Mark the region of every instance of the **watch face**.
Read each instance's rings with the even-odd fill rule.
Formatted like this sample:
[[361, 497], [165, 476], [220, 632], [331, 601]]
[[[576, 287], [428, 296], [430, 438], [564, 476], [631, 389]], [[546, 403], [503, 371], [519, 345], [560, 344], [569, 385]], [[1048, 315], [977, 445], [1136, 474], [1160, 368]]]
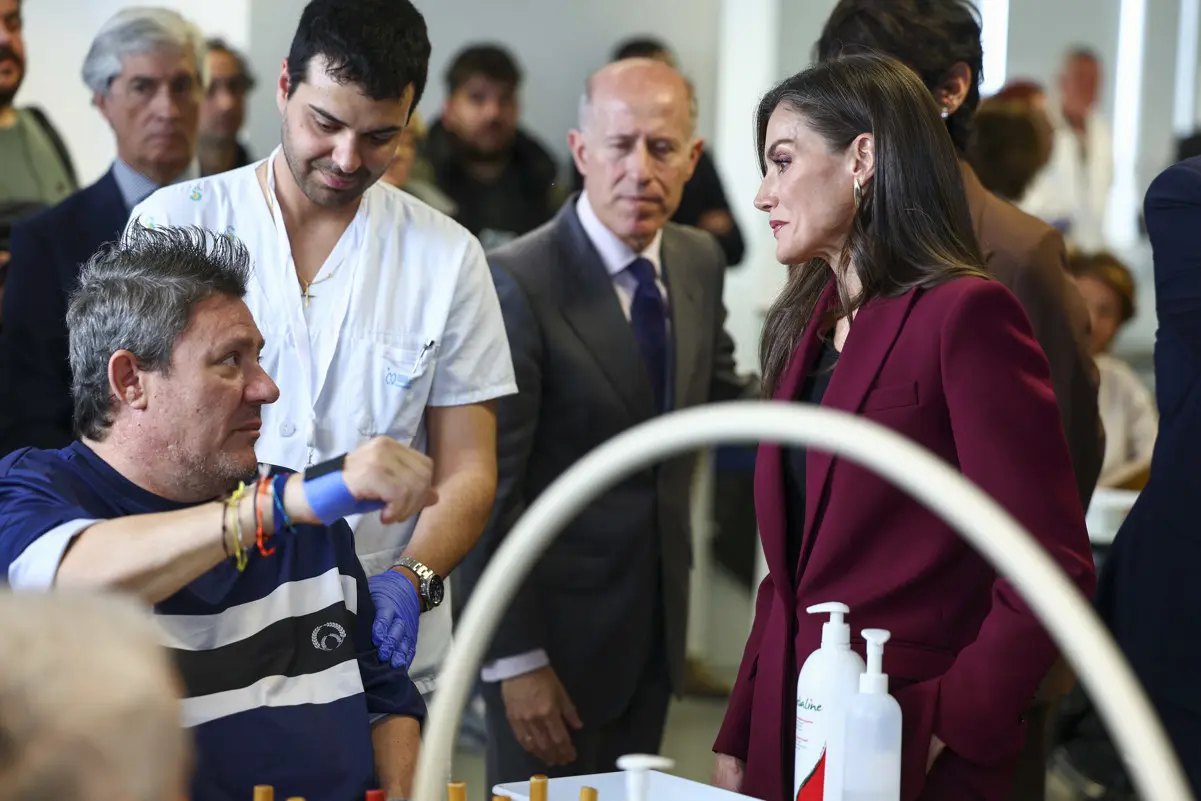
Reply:
[[434, 577], [429, 581], [428, 586], [429, 601], [432, 607], [436, 607], [442, 603], [444, 596], [444, 588], [442, 579], [439, 577]]

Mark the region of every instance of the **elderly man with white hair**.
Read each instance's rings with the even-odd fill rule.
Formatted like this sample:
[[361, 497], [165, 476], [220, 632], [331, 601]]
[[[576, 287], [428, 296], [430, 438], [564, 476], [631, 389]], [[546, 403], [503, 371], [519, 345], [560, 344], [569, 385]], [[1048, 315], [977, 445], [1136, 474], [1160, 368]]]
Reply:
[[[6, 744], [0, 762], [0, 801], [36, 801], [53, 797], [78, 801], [165, 801], [186, 796], [190, 746], [186, 731], [180, 727], [179, 680], [148, 616], [131, 601], [91, 593], [17, 594], [0, 592], [0, 742]], [[68, 631], [69, 637], [47, 636], [48, 632]]]
[[95, 183], [72, 195], [58, 205], [15, 226], [11, 240], [11, 255], [3, 300], [3, 331], [0, 335], [0, 456], [20, 446], [63, 447], [73, 439], [65, 317], [68, 298], [77, 284], [79, 267], [105, 242], [118, 239], [132, 208], [160, 187], [199, 175], [194, 156], [202, 88], [204, 40], [198, 28], [175, 12], [159, 8], [129, 8], [118, 13], [102, 26], [83, 61], [82, 76], [93, 97], [93, 102], [115, 133], [117, 156], [110, 170]]

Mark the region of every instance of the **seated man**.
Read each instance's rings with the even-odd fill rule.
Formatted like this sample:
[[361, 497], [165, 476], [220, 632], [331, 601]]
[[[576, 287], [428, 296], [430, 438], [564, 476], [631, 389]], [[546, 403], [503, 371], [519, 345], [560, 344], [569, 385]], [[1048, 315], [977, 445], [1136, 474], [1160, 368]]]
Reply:
[[239, 241], [194, 229], [131, 227], [121, 243], [94, 256], [84, 268], [67, 315], [77, 441], [60, 450], [19, 449], [0, 461], [0, 572], [15, 589], [82, 587], [125, 591], [150, 604], [184, 681], [183, 720], [197, 742], [192, 801], [250, 798], [255, 784], [273, 784], [281, 798], [300, 795], [312, 801], [348, 801], [379, 785], [391, 797], [408, 797], [425, 706], [405, 672], [380, 662], [370, 637], [374, 608], [344, 515], [379, 508], [386, 522], [408, 518], [433, 500], [429, 458], [391, 440], [373, 439], [339, 461], [311, 467], [308, 473], [260, 477], [254, 451], [263, 405], [277, 400], [279, 390], [257, 363], [263, 340], [243, 299], [250, 271], [248, 252]]

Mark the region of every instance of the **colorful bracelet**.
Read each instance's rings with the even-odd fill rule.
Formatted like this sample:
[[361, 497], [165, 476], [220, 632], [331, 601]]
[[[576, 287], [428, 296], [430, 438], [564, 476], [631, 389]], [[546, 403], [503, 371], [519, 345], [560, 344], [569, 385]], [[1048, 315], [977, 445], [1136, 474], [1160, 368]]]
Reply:
[[235, 553], [235, 567], [240, 572], [244, 571], [248, 561], [248, 555], [242, 545], [242, 538], [240, 522], [237, 505], [241, 498], [245, 495], [247, 487], [244, 482], [239, 484], [238, 488], [232, 493], [228, 503], [233, 515], [233, 521]]
[[295, 533], [294, 526], [284, 507], [284, 497], [286, 485], [291, 474], [282, 473], [274, 477], [272, 484], [272, 492], [275, 515], [275, 530], [277, 534], [281, 529], [285, 529], [291, 533]]
[[274, 553], [274, 548], [268, 549], [265, 546], [266, 535], [264, 525], [264, 512], [261, 501], [265, 498], [271, 482], [270, 478], [263, 477], [258, 480], [255, 492], [254, 503], [256, 526], [256, 544], [261, 555], [268, 556]]

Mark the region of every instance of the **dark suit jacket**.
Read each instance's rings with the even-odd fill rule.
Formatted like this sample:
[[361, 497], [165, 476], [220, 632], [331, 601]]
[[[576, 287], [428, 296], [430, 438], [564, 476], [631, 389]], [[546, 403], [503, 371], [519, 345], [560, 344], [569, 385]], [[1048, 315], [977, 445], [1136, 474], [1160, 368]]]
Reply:
[[[728, 711], [714, 750], [746, 760], [745, 794], [774, 801], [791, 795], [797, 670], [820, 642], [822, 620], [804, 612], [812, 604], [831, 600], [848, 604], [854, 633], [874, 626], [891, 631], [884, 666], [904, 715], [903, 799], [1004, 798], [1024, 733], [1020, 721], [1057, 651], [1015, 591], [959, 535], [910, 496], [868, 470], [816, 450], [807, 452], [804, 532], [809, 557], [798, 571], [786, 561], [785, 483], [779, 446], [760, 446], [756, 477], [756, 509], [769, 572], [758, 593], [754, 624]], [[958, 468], [1017, 518], [1087, 594], [1092, 592], [1094, 576], [1088, 538], [1045, 358], [1015, 297], [997, 281], [963, 277], [932, 289], [869, 302], [858, 313], [820, 405], [860, 415], [899, 432]], [[776, 400], [789, 401], [815, 363], [820, 341], [809, 326], [776, 393]], [[932, 733], [949, 746], [927, 781], [924, 772]], [[831, 286], [818, 307], [814, 319], [835, 303]]]
[[1196, 504], [1201, 495], [1201, 242], [1201, 158], [1193, 158], [1167, 168], [1152, 184], [1145, 198], [1145, 217], [1153, 249], [1158, 323], [1155, 350], [1156, 393], [1161, 416], [1149, 480], [1122, 526], [1104, 563], [1096, 604], [1158, 709], [1196, 794], [1201, 795], [1201, 684], [1197, 681], [1201, 652], [1198, 635], [1201, 616], [1201, 541]]
[[13, 230], [11, 258], [3, 300], [3, 329], [0, 333], [0, 455], [20, 447], [61, 448], [73, 441], [71, 381], [65, 320], [69, 298], [77, 284], [80, 267], [105, 243], [119, 238], [130, 215], [111, 170], [94, 184], [75, 193], [56, 206], [17, 225]]
[[[623, 313], [612, 280], [577, 217], [574, 197], [549, 224], [489, 254], [509, 337], [519, 393], [499, 401], [499, 480], [495, 514], [479, 545], [460, 570], [468, 594], [505, 534], [540, 493], [585, 454], [618, 434], [655, 416], [653, 391], [629, 323]], [[544, 648], [586, 725], [600, 726], [624, 713], [658, 640], [664, 638], [672, 683], [678, 690], [683, 672], [690, 560], [689, 495], [694, 459], [681, 457], [630, 477], [586, 508], [552, 544], [507, 612], [487, 656], [491, 660]], [[733, 342], [723, 329], [726, 313], [722, 299], [724, 260], [716, 241], [707, 233], [671, 224], [663, 232], [661, 257], [670, 303], [674, 409], [739, 397], [755, 389], [734, 373]]]
[[1050, 364], [1051, 378], [1072, 460], [1082, 507], [1087, 509], [1101, 470], [1104, 453], [1104, 435], [1097, 404], [1099, 375], [1091, 356], [1089, 315], [1081, 297], [1067, 273], [1066, 252], [1060, 232], [986, 190], [968, 164], [961, 163], [964, 184], [975, 231], [988, 271], [1015, 294], [1021, 303]]

